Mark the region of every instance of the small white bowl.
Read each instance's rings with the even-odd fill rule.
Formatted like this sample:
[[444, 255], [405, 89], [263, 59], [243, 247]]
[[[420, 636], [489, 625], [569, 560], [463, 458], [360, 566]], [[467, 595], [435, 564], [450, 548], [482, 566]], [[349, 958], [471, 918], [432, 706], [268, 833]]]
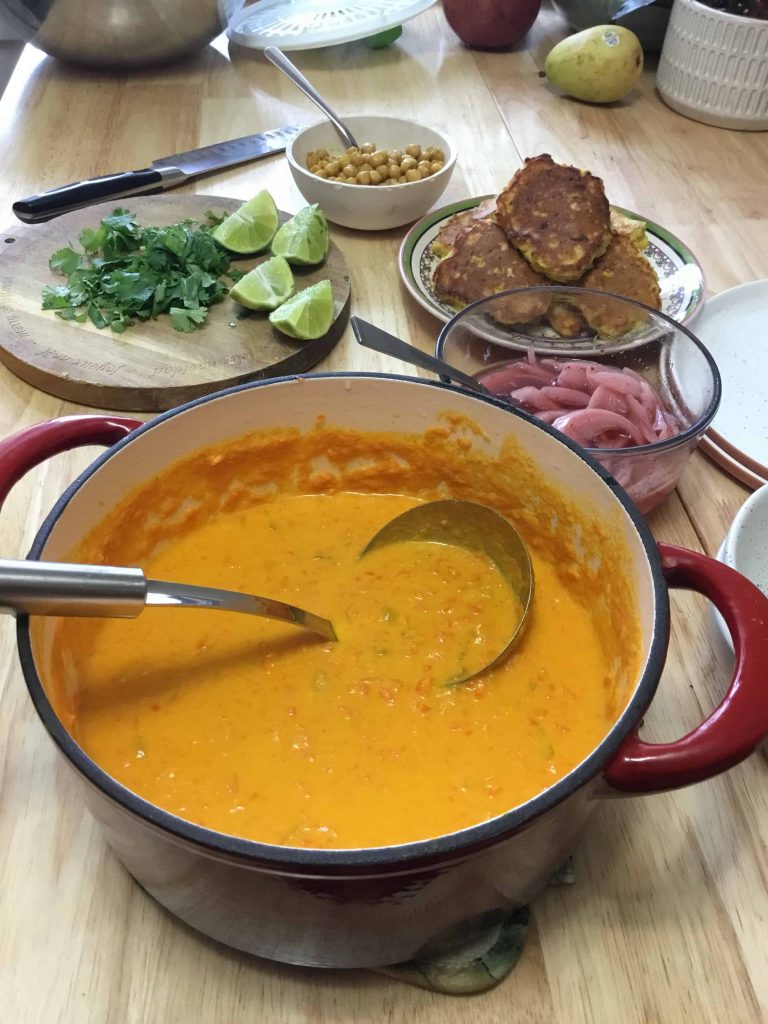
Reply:
[[[754, 492], [742, 506], [734, 519], [717, 555], [718, 560], [736, 570], [756, 585], [764, 594], [768, 595], [768, 483]], [[713, 610], [713, 617], [719, 631], [729, 648], [733, 649], [728, 630], [720, 614]]]
[[331, 123], [325, 120], [306, 127], [295, 136], [285, 152], [296, 185], [308, 203], [318, 203], [329, 221], [349, 228], [373, 231], [398, 227], [418, 220], [437, 202], [447, 186], [456, 162], [456, 147], [448, 136], [418, 122], [390, 116], [353, 115], [343, 119], [359, 144], [374, 143], [378, 148], [403, 150], [410, 144], [441, 148], [445, 155], [445, 166], [434, 175], [416, 182], [387, 186], [369, 186], [346, 184], [321, 178], [310, 172], [306, 165], [306, 156], [322, 147], [332, 154], [345, 152], [346, 147]]

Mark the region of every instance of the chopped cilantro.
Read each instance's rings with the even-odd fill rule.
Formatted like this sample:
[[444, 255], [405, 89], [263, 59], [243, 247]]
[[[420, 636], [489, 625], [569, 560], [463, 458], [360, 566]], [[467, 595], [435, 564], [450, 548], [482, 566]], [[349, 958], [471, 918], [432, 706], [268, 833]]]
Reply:
[[50, 268], [55, 272], [66, 274], [70, 274], [81, 265], [82, 255], [70, 248], [62, 248], [53, 254], [49, 262]]
[[191, 219], [164, 227], [139, 227], [132, 212], [117, 208], [96, 227], [83, 229], [79, 238], [84, 253], [68, 247], [57, 250], [48, 261], [51, 270], [68, 278], [66, 284], [45, 286], [42, 295], [42, 308], [54, 310], [61, 319], [82, 323], [89, 319], [95, 326], [121, 333], [133, 324], [168, 313], [175, 328], [182, 332], [192, 332], [205, 323], [209, 306], [223, 297], [228, 289], [220, 277], [225, 273], [233, 279], [238, 272], [229, 270], [229, 256], [210, 235], [210, 227], [224, 217], [208, 212], [209, 225], [199, 226]]
[[208, 309], [202, 307], [190, 308], [170, 307], [170, 314], [175, 329], [185, 332], [190, 332], [195, 330], [199, 326], [203, 324], [208, 313]]

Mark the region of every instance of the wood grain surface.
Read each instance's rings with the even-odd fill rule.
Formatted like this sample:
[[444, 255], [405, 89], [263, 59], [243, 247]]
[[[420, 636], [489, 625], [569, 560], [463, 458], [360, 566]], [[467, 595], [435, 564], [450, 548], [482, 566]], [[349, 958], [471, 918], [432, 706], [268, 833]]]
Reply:
[[[134, 197], [117, 203], [113, 201], [70, 213], [44, 224], [15, 226], [0, 252], [0, 360], [26, 382], [57, 397], [94, 407], [133, 411], [161, 411], [225, 387], [260, 378], [307, 371], [327, 355], [340, 338], [348, 319], [350, 298], [349, 270], [342, 253], [333, 241], [321, 266], [293, 268], [297, 291], [329, 278], [334, 293], [334, 321], [328, 333], [308, 343], [291, 339], [272, 326], [266, 314], [248, 311], [228, 297], [211, 306], [203, 328], [188, 334], [175, 330], [168, 315], [133, 325], [120, 335], [90, 323], [63, 322], [53, 311], [41, 309], [42, 287], [64, 282], [48, 268], [52, 253], [65, 246], [80, 249], [78, 239], [83, 227], [94, 227], [118, 205], [134, 213], [140, 226], [162, 226], [189, 219], [205, 224], [206, 212], [233, 212], [241, 203], [221, 196], [196, 196], [177, 192], [166, 195]], [[253, 258], [232, 257], [231, 268], [247, 272], [269, 257], [269, 252]], [[281, 224], [291, 215], [280, 212]]]
[[[141, 891], [118, 863], [80, 801], [78, 785], [35, 717], [17, 664], [13, 623], [0, 623], [0, 1015], [15, 1024], [400, 1024], [753, 1024], [768, 1020], [768, 760], [764, 751], [716, 780], [669, 794], [606, 802], [575, 855], [575, 885], [549, 889], [533, 902], [533, 931], [514, 974], [486, 995], [463, 999], [434, 995], [370, 973], [303, 970], [252, 959], [212, 943], [182, 926]], [[448, 131], [458, 142], [458, 165], [440, 204], [491, 192], [528, 157], [544, 151], [601, 175], [614, 203], [645, 212], [690, 245], [703, 265], [713, 292], [768, 275], [767, 133], [739, 133], [690, 122], [665, 107], [654, 90], [654, 61], [650, 58], [639, 88], [623, 102], [597, 108], [559, 97], [539, 76], [546, 52], [566, 31], [561, 18], [546, 6], [525, 41], [506, 53], [471, 52], [458, 43], [438, 5], [408, 24], [395, 46], [374, 52], [361, 43], [296, 54], [300, 68], [340, 112], [402, 113]], [[156, 156], [317, 117], [314, 108], [259, 54], [220, 42], [186, 63], [129, 75], [89, 72], [65, 66], [27, 48], [0, 104], [0, 219], [15, 230], [10, 206], [16, 198], [90, 175], [147, 165]], [[652, 740], [675, 739], [699, 723], [726, 691], [731, 656], [719, 646], [703, 599], [675, 592], [669, 656], [657, 695], [644, 721], [643, 736]], [[410, 298], [399, 280], [395, 261], [404, 230], [367, 234], [337, 228], [333, 233], [349, 264], [355, 312], [429, 351], [441, 325]], [[649, 520], [657, 538], [714, 554], [748, 491], [699, 452], [692, 458], [678, 489]], [[65, 486], [96, 453], [86, 450], [56, 457], [15, 487], [0, 516], [1, 554], [14, 558], [27, 551], [39, 524]], [[294, 213], [304, 204], [279, 156], [186, 185], [185, 193], [228, 195], [242, 200], [267, 187], [280, 208]], [[83, 410], [34, 389], [0, 366], [0, 435], [50, 417]], [[400, 363], [359, 348], [348, 331], [319, 368], [414, 372]]]

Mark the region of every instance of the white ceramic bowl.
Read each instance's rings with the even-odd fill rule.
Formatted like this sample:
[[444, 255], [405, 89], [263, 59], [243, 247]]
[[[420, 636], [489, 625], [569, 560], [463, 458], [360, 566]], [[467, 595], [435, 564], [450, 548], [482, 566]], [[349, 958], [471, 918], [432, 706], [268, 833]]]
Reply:
[[683, 115], [714, 126], [745, 130], [768, 130], [768, 21], [736, 15], [713, 9], [695, 0], [675, 0], [657, 71], [657, 88], [665, 104]]
[[435, 129], [407, 119], [385, 116], [353, 115], [343, 119], [360, 145], [370, 142], [383, 149], [401, 149], [415, 143], [442, 149], [446, 157], [443, 169], [430, 177], [416, 182], [387, 186], [350, 185], [323, 179], [310, 172], [306, 165], [306, 157], [311, 152], [324, 147], [330, 154], [343, 153], [346, 148], [332, 124], [325, 120], [309, 126], [298, 133], [285, 151], [295, 183], [308, 203], [318, 203], [328, 220], [338, 225], [361, 230], [383, 230], [401, 226], [418, 220], [437, 202], [449, 182], [456, 160], [456, 148], [451, 139]]
[[[758, 587], [764, 594], [768, 595], [768, 483], [751, 495], [737, 513], [717, 555], [718, 560], [741, 573]], [[718, 630], [727, 646], [732, 650], [733, 646], [729, 633], [720, 614], [713, 609], [712, 614]]]

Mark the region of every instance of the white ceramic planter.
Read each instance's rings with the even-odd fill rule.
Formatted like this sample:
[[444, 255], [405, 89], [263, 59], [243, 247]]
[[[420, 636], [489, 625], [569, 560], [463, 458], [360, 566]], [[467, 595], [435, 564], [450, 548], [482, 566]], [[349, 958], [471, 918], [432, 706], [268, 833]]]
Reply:
[[728, 14], [708, 7], [695, 0], [675, 0], [657, 71], [657, 88], [664, 102], [673, 109], [690, 118], [712, 125], [744, 130], [768, 130], [768, 21]]

